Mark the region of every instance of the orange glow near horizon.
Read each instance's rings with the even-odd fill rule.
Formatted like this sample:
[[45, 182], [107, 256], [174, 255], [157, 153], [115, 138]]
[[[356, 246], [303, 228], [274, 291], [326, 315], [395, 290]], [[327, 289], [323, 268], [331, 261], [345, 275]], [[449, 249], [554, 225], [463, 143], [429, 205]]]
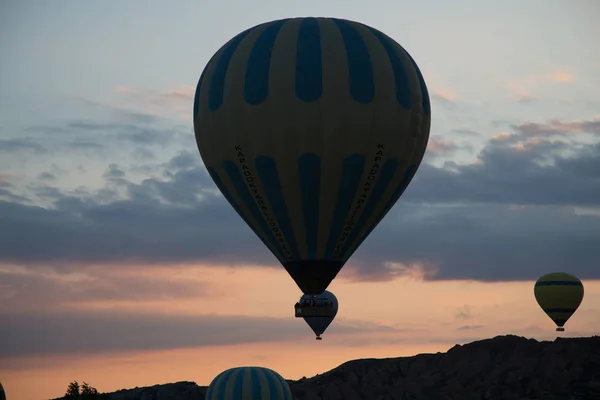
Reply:
[[[272, 368], [287, 378], [293, 379], [325, 372], [351, 359], [409, 356], [419, 353], [445, 351], [455, 344], [509, 333], [551, 341], [556, 335], [554, 324], [539, 308], [532, 295], [532, 282], [485, 283], [468, 281], [423, 281], [412, 277], [383, 282], [350, 282], [343, 272], [329, 288], [337, 297], [340, 304], [337, 318], [325, 334], [323, 342], [316, 342], [311, 331], [301, 320], [297, 320], [299, 330], [306, 335], [301, 339], [283, 339], [278, 343], [269, 342], [125, 352], [107, 351], [99, 354], [79, 355], [60, 354], [6, 359], [0, 361], [0, 375], [9, 400], [49, 398], [63, 395], [68, 383], [73, 380], [85, 381], [103, 392], [184, 380], [194, 381], [201, 385], [208, 385], [213, 377], [222, 370], [237, 365], [261, 365]], [[116, 313], [131, 311], [145, 315], [224, 316], [230, 315], [293, 319], [293, 305], [302, 294], [283, 269], [206, 267], [192, 266], [165, 267], [147, 268], [87, 268], [83, 279], [103, 287], [110, 284], [110, 276], [153, 281], [157, 284], [168, 281], [190, 286], [183, 294], [164, 291], [155, 298], [142, 298], [134, 300], [88, 299], [73, 291], [71, 300], [53, 303], [49, 298], [44, 304], [44, 311], [83, 310], [90, 313], [106, 310]], [[566, 326], [567, 330], [562, 336], [589, 336], [597, 333], [600, 326], [600, 281], [585, 281], [585, 300]], [[66, 289], [74, 284], [61, 283]], [[24, 304], [24, 312], [32, 309]], [[361, 331], [360, 326], [371, 327]]]

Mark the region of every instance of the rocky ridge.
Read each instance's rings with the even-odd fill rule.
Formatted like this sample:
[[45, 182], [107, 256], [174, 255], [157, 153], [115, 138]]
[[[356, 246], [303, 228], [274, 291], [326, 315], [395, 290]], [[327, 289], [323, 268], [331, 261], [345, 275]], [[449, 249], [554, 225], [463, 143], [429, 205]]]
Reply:
[[[295, 400], [478, 400], [576, 400], [600, 400], [600, 336], [585, 338], [558, 338], [554, 341], [538, 341], [517, 336], [507, 335], [455, 346], [445, 353], [422, 354], [411, 357], [380, 359], [362, 359], [347, 362], [323, 374], [295, 381], [288, 381]], [[204, 399], [206, 387], [201, 387], [192, 382], [179, 382], [148, 387], [122, 390], [107, 394], [110, 400], [131, 400]]]

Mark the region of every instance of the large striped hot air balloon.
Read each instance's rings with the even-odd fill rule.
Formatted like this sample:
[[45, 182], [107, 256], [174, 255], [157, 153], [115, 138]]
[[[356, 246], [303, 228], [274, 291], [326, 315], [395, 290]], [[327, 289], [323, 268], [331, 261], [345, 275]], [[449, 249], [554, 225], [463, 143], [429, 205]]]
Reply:
[[292, 400], [291, 392], [287, 383], [279, 374], [268, 368], [252, 366], [254, 367], [239, 367], [226, 370], [215, 377], [207, 389], [206, 400]]
[[302, 317], [316, 335], [316, 340], [322, 340], [321, 336], [332, 322], [337, 314], [338, 310], [338, 301], [335, 295], [329, 291], [326, 291], [315, 297], [311, 295], [305, 295], [301, 297], [295, 308], [296, 310], [296, 317]]
[[557, 331], [564, 331], [564, 325], [575, 312], [583, 300], [584, 290], [582, 282], [574, 276], [563, 272], [556, 272], [547, 274], [538, 279], [534, 288], [534, 294], [538, 303], [545, 313], [554, 321], [557, 326]]
[[425, 82], [415, 62], [399, 44], [378, 30], [357, 22], [332, 18], [293, 18], [269, 22], [251, 28], [237, 35], [216, 52], [201, 74], [196, 90], [194, 106], [194, 130], [200, 154], [212, 178], [226, 199], [282, 264], [304, 293], [315, 295], [323, 293], [351, 255], [393, 206], [409, 184], [421, 161], [428, 142], [430, 126], [430, 102]]

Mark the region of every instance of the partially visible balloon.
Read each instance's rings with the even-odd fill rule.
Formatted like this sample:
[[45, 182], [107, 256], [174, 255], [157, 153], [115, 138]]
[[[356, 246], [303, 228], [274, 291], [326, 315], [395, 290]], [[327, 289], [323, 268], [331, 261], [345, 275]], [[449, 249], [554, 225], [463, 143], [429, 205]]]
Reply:
[[545, 313], [554, 321], [557, 326], [557, 331], [564, 331], [564, 325], [575, 312], [583, 300], [584, 290], [582, 282], [574, 276], [563, 272], [556, 272], [547, 274], [539, 278], [536, 283], [534, 289], [534, 294], [538, 303]]
[[3, 387], [0, 381], [0, 400], [6, 400], [6, 395]]
[[294, 18], [268, 22], [251, 28], [237, 35], [217, 51], [202, 72], [196, 89], [194, 105], [194, 130], [199, 151], [211, 177], [229, 203], [282, 264], [304, 294], [322, 294], [349, 258], [396, 202], [409, 184], [422, 160], [428, 142], [431, 118], [430, 102], [425, 82], [415, 62], [399, 44], [378, 30], [357, 22], [332, 18]]
[[272, 370], [264, 367], [251, 366], [249, 367], [238, 367], [229, 369], [216, 376], [208, 387], [206, 395], [206, 400], [288, 400], [292, 399], [291, 392], [287, 383], [279, 374]]
[[319, 295], [315, 298], [311, 295], [306, 295], [302, 296], [299, 302], [301, 304], [311, 304], [312, 301], [316, 301], [318, 307], [324, 305], [331, 310], [331, 314], [327, 316], [311, 317], [303, 317], [303, 318], [316, 335], [316, 339], [321, 340], [321, 336], [335, 318], [338, 310], [338, 301], [335, 295], [328, 291], [326, 291]]

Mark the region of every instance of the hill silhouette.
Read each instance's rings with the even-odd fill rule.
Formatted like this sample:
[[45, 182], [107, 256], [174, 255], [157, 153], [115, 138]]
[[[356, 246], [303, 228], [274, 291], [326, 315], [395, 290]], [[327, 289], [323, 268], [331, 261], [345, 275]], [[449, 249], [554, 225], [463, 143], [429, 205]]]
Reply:
[[[511, 335], [507, 335], [454, 346], [445, 353], [421, 354], [410, 357], [379, 359], [362, 359], [349, 361], [326, 373], [294, 381], [288, 380], [294, 400], [445, 400], [538, 400], [600, 399], [600, 336], [584, 338], [558, 338], [553, 341], [539, 341]], [[111, 400], [130, 400], [203, 399], [207, 388], [199, 386], [192, 382], [178, 382], [156, 386], [120, 390], [106, 395]]]

